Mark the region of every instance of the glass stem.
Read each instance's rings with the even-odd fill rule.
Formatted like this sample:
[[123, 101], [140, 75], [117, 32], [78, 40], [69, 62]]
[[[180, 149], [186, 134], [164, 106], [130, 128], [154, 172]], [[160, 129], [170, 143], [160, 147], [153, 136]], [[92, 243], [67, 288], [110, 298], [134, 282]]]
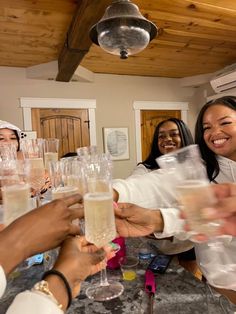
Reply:
[[105, 268], [101, 270], [100, 275], [100, 286], [108, 286], [109, 284], [107, 278], [107, 273], [106, 268]]
[[36, 206], [37, 208], [41, 206], [42, 205], [40, 197], [40, 193], [37, 193], [36, 196]]

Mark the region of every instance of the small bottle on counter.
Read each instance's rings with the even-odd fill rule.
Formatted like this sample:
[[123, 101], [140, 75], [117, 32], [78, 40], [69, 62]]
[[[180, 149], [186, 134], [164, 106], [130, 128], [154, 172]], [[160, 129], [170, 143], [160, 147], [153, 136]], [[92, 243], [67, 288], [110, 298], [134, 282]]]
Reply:
[[140, 264], [144, 265], [149, 264], [151, 257], [151, 253], [149, 249], [147, 247], [143, 246], [139, 248], [138, 257], [139, 255], [139, 260]]
[[144, 265], [144, 266], [149, 264], [151, 260], [155, 255], [156, 257], [156, 248], [155, 248], [150, 245], [150, 241], [149, 241], [146, 239], [144, 239], [139, 247], [138, 252], [139, 260], [140, 264]]

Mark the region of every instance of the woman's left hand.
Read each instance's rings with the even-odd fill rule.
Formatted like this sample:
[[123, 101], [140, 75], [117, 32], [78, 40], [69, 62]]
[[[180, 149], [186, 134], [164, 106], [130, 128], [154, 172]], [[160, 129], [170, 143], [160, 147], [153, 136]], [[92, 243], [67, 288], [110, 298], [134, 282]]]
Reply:
[[80, 290], [81, 282], [85, 280], [89, 275], [92, 275], [100, 271], [101, 269], [106, 267], [106, 252], [102, 249], [98, 249], [93, 245], [89, 244], [84, 237], [72, 237], [72, 238], [65, 240], [62, 245], [58, 258], [53, 268], [63, 273], [69, 282], [72, 289], [72, 293], [73, 297], [77, 296]]

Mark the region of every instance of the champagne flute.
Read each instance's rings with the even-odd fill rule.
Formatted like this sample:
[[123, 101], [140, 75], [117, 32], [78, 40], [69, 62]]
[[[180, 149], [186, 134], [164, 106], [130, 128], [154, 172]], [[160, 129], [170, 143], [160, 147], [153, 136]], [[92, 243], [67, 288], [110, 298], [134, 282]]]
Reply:
[[16, 160], [17, 158], [17, 145], [14, 143], [0, 143], [0, 159], [3, 160]]
[[[30, 186], [24, 180], [24, 161], [20, 160], [5, 160], [0, 162], [0, 173], [1, 185], [3, 204], [3, 215], [1, 223], [6, 226], [7, 226], [15, 220], [26, 213], [32, 209], [31, 205], [30, 190]], [[10, 275], [8, 280], [12, 280], [19, 275], [22, 269], [24, 269], [23, 264], [28, 262], [22, 262]]]
[[42, 139], [25, 139], [21, 141], [20, 145], [24, 155], [25, 159], [25, 173], [27, 182], [30, 184], [31, 188], [35, 189], [36, 205], [37, 207], [41, 206], [41, 204], [40, 193], [42, 188], [45, 184], [45, 172], [43, 158], [43, 146], [44, 140]]
[[[93, 154], [88, 157], [86, 161], [85, 168], [88, 192], [84, 196], [85, 224], [85, 236], [88, 242], [95, 244], [97, 247], [101, 247], [107, 244], [116, 237], [116, 232], [114, 215], [113, 204], [113, 200], [111, 180], [111, 162], [107, 154]], [[120, 282], [112, 281], [108, 281], [107, 276], [106, 269], [102, 269], [101, 274], [100, 283], [93, 285], [86, 290], [86, 295], [91, 299], [98, 301], [103, 301], [110, 300], [117, 297], [122, 294], [124, 287]]]
[[22, 180], [22, 174], [20, 170], [22, 168], [17, 164], [23, 161], [13, 160], [9, 161], [8, 159], [4, 161], [0, 162], [0, 166], [1, 170], [0, 171], [2, 191], [3, 205], [3, 224], [7, 226], [16, 219], [30, 210], [31, 210], [30, 191], [30, 186]]
[[[59, 199], [79, 193], [78, 192], [78, 188], [73, 186], [66, 186], [58, 184], [59, 185], [53, 186], [52, 193], [52, 200]], [[54, 264], [59, 252], [59, 248], [57, 248], [44, 252], [44, 271], [46, 271], [52, 268]], [[61, 168], [57, 165], [61, 163], [60, 162], [56, 162], [50, 161], [49, 164], [49, 169], [55, 169], [59, 169]], [[75, 205], [71, 206], [72, 208], [73, 206], [77, 207], [76, 203]], [[53, 183], [57, 182], [54, 180], [52, 180]], [[53, 173], [58, 176], [58, 173]]]
[[52, 161], [58, 161], [59, 140], [60, 139], [52, 138], [47, 138], [46, 140], [45, 138], [43, 145], [44, 155], [44, 159], [45, 169], [48, 170], [49, 170], [49, 162]]
[[[218, 229], [220, 226], [221, 221], [213, 221], [211, 222], [207, 221], [204, 215], [203, 208], [211, 207], [215, 205], [217, 201], [215, 196], [211, 190], [205, 167], [202, 161], [200, 152], [197, 145], [191, 145], [170, 153], [166, 154], [158, 158], [157, 161], [161, 168], [165, 168], [168, 173], [173, 175], [173, 180], [175, 184], [177, 195], [179, 202], [179, 207], [185, 212], [187, 221], [190, 227], [190, 233], [193, 235], [200, 234], [204, 234], [209, 237], [208, 246], [212, 249], [221, 250], [222, 246], [222, 237], [217, 236]], [[197, 242], [193, 236], [192, 241]]]

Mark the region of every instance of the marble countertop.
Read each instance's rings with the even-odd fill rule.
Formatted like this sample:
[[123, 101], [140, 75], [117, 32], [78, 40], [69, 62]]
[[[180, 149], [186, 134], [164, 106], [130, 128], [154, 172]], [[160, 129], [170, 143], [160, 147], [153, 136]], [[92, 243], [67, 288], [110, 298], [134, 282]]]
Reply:
[[[198, 280], [190, 273], [185, 270], [173, 259], [168, 268], [165, 274], [158, 274], [156, 277], [156, 283], [157, 289], [154, 298], [154, 306], [153, 313], [164, 314], [168, 314], [172, 313], [179, 314], [193, 314], [198, 313], [219, 314], [224, 313], [219, 303], [219, 299], [217, 295], [211, 292], [207, 285]], [[73, 301], [71, 306], [67, 313], [70, 314], [78, 313], [85, 314], [111, 314], [138, 314], [149, 313], [149, 297], [144, 290], [144, 282], [145, 266], [139, 264], [137, 279], [132, 281], [122, 281], [121, 270], [108, 271], [108, 279], [121, 281], [125, 288], [123, 294], [119, 297], [110, 301], [102, 302], [96, 302], [88, 299], [85, 293], [87, 287], [96, 281], [99, 281], [99, 274], [90, 278], [84, 282], [79, 296]], [[0, 302], [0, 314], [4, 314], [6, 310], [16, 294], [26, 289], [30, 289], [40, 278], [43, 270], [43, 265], [33, 266], [28, 270], [22, 272], [20, 276], [9, 282], [7, 290]], [[140, 244], [140, 239], [127, 239], [126, 243], [129, 253], [137, 254], [137, 249]]]

